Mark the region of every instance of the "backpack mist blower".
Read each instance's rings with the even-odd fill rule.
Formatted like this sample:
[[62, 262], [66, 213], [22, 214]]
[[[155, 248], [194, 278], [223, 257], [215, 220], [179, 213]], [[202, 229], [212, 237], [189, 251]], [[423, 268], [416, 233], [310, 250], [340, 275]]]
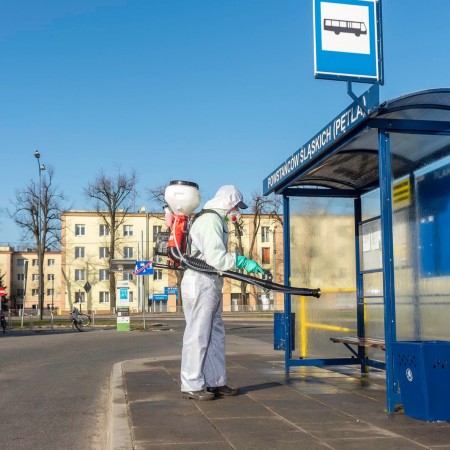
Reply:
[[219, 271], [202, 260], [191, 256], [187, 254], [189, 228], [190, 222], [190, 216], [200, 204], [199, 188], [196, 183], [178, 180], [170, 182], [165, 191], [166, 211], [165, 223], [170, 229], [170, 233], [160, 233], [160, 239], [157, 238], [155, 254], [168, 256], [170, 262], [168, 266], [154, 264], [155, 267], [162, 267], [174, 270], [183, 270], [187, 268], [212, 275], [216, 275], [230, 278], [257, 286], [267, 291], [283, 292], [294, 295], [309, 296], [319, 298], [321, 294], [320, 289], [300, 288], [273, 283], [271, 279], [261, 279], [255, 276], [246, 275], [232, 271]]

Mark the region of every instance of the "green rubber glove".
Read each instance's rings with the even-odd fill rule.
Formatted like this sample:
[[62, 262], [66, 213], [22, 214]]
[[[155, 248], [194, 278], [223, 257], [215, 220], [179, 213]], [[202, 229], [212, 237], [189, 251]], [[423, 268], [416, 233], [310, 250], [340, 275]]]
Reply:
[[237, 255], [236, 258], [236, 267], [239, 269], [245, 269], [248, 273], [252, 273], [264, 275], [264, 270], [253, 260], [249, 259], [244, 256]]

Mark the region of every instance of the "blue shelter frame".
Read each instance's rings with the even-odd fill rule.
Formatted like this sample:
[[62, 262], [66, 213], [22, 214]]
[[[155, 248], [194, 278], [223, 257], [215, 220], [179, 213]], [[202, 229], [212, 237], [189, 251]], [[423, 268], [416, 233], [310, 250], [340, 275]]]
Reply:
[[[361, 116], [360, 120], [354, 120], [353, 125], [340, 134], [336, 132], [335, 122], [343, 117], [342, 112], [330, 125], [334, 135], [312, 154], [303, 152], [308, 146], [304, 146], [268, 177], [264, 181], [263, 190], [265, 195], [273, 192], [283, 196], [284, 228], [284, 283], [289, 286], [291, 278], [290, 225], [290, 199], [296, 197], [344, 197], [354, 199], [356, 287], [356, 313], [357, 333], [359, 338], [366, 338], [363, 306], [364, 290], [363, 271], [361, 267], [360, 252], [361, 197], [365, 194], [379, 188], [381, 218], [383, 295], [384, 309], [385, 360], [381, 361], [364, 358], [365, 349], [358, 346], [357, 357], [339, 358], [293, 358], [291, 320], [291, 295], [285, 295], [285, 367], [287, 374], [293, 366], [322, 366], [360, 364], [363, 372], [367, 366], [386, 369], [386, 381], [387, 411], [392, 412], [401, 400], [393, 367], [393, 344], [397, 339], [394, 273], [393, 225], [393, 199], [392, 186], [393, 180], [409, 176], [435, 159], [450, 156], [450, 88], [440, 88], [408, 94], [381, 104], [377, 103], [364, 111], [359, 109], [362, 103], [368, 103], [359, 99], [346, 110], [356, 111], [355, 117]], [[401, 135], [392, 148], [391, 137], [393, 133]], [[301, 153], [300, 160], [293, 157]], [[326, 126], [316, 137], [326, 131]], [[297, 165], [289, 161], [300, 161]], [[378, 100], [378, 86], [375, 95]]]

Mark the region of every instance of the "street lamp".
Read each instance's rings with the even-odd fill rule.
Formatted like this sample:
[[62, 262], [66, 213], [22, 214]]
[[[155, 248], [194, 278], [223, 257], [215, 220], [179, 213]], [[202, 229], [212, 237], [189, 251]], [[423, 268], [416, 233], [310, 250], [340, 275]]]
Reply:
[[38, 290], [40, 315], [40, 319], [43, 320], [43, 309], [44, 305], [43, 298], [43, 252], [42, 225], [42, 217], [41, 219], [42, 211], [42, 179], [41, 172], [45, 170], [45, 165], [41, 164], [40, 159], [41, 154], [37, 149], [34, 154], [34, 155], [37, 160], [39, 173], [39, 194], [37, 216], [37, 225], [38, 243], [37, 247], [38, 253]]

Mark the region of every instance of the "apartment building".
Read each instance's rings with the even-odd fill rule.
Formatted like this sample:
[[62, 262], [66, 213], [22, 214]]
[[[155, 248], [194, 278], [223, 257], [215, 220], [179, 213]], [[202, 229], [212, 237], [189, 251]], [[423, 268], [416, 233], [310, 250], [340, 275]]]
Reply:
[[[13, 247], [6, 246], [0, 248], [0, 272], [3, 277], [3, 282], [6, 287], [7, 295], [9, 302], [9, 307], [13, 310], [17, 310], [22, 308], [38, 310], [39, 306], [38, 253], [33, 249], [28, 249], [24, 251], [15, 251]], [[46, 251], [44, 255], [43, 265], [44, 271], [44, 283], [43, 287], [44, 299], [44, 309], [61, 309], [61, 252], [51, 251]]]
[[[100, 314], [111, 312], [110, 260], [109, 249], [110, 235], [104, 220], [95, 211], [69, 211], [62, 214], [61, 281], [61, 304], [63, 309], [68, 310], [75, 301], [82, 304], [86, 309]], [[136, 312], [144, 310], [154, 312], [170, 312], [181, 311], [181, 300], [177, 294], [177, 280], [175, 271], [162, 268], [154, 268], [154, 276], [133, 276], [132, 271], [120, 270], [115, 271], [115, 282], [124, 280], [129, 282], [130, 312]], [[119, 217], [121, 224], [118, 230], [114, 259], [123, 261], [128, 268], [133, 267], [135, 260], [152, 260], [165, 264], [166, 258], [152, 256], [157, 234], [166, 229], [164, 222], [164, 214], [141, 212], [128, 214], [124, 217]], [[252, 214], [244, 214], [242, 218], [243, 224], [241, 235], [244, 253], [260, 263], [265, 270], [270, 270], [277, 282], [282, 282], [283, 272], [282, 226], [276, 223], [268, 216], [261, 216], [261, 226], [257, 233], [253, 255], [248, 255], [248, 251], [255, 228]], [[224, 291], [224, 311], [283, 309], [283, 294], [268, 293], [247, 284], [245, 297], [243, 293], [241, 283], [225, 278]], [[237, 238], [230, 225], [229, 251], [235, 251], [237, 244]]]
[[[111, 305], [111, 290], [116, 288], [109, 283], [113, 272], [116, 281], [129, 281], [130, 312], [140, 312], [144, 309], [150, 312], [174, 312], [182, 310], [182, 303], [179, 295], [176, 271], [163, 268], [154, 268], [154, 275], [134, 276], [132, 272], [136, 261], [151, 260], [166, 265], [167, 259], [160, 256], [154, 257], [153, 251], [158, 233], [166, 230], [163, 213], [146, 213], [143, 209], [119, 218], [121, 222], [118, 231], [114, 259], [121, 262], [117, 267], [127, 266], [125, 270], [116, 269], [111, 273], [110, 256], [110, 239], [109, 230], [104, 221], [95, 211], [67, 211], [62, 214], [61, 252], [46, 251], [44, 257], [44, 309], [55, 309], [60, 314], [66, 314], [76, 302], [81, 309], [101, 314], [110, 313], [113, 309]], [[13, 310], [39, 308], [38, 256], [36, 250], [17, 251], [9, 247], [0, 247], [0, 272]], [[245, 255], [255, 260], [266, 270], [271, 272], [275, 282], [283, 283], [283, 245], [282, 226], [267, 215], [261, 216], [260, 226], [255, 234], [254, 214], [242, 214], [241, 239]], [[282, 310], [284, 298], [280, 293], [266, 292], [254, 286], [225, 278], [223, 292], [223, 311], [236, 311]], [[234, 226], [229, 225], [229, 252], [235, 252], [239, 246]], [[253, 237], [255, 241], [253, 254], [248, 253]]]

